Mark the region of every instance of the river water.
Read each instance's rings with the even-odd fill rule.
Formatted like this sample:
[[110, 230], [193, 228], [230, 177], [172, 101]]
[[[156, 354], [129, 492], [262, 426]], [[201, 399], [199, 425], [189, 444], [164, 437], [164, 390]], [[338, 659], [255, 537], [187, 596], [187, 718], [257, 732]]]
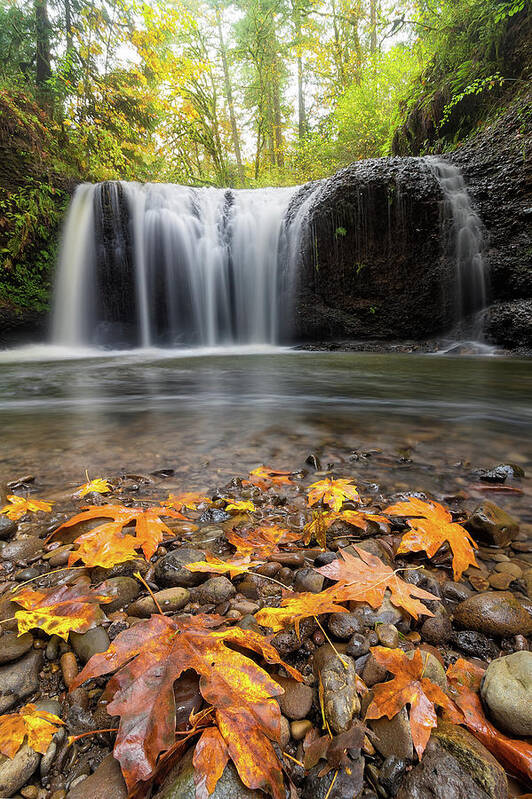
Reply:
[[[532, 374], [529, 362], [495, 357], [456, 357], [436, 355], [353, 353], [309, 353], [275, 349], [177, 352], [87, 353], [83, 358], [44, 347], [0, 352], [0, 478], [2, 483], [32, 473], [40, 495], [83, 482], [86, 468], [91, 477], [114, 475], [121, 472], [146, 474], [163, 468], [176, 470], [168, 485], [183, 490], [210, 489], [262, 463], [273, 467], [299, 469], [311, 452], [320, 456], [323, 468], [332, 463], [343, 476], [353, 476], [363, 484], [378, 483], [385, 492], [405, 489], [431, 491], [442, 497], [458, 491], [475, 494], [479, 480], [473, 469], [510, 461], [532, 469]], [[531, 506], [524, 495], [511, 492], [492, 497], [522, 515]]]

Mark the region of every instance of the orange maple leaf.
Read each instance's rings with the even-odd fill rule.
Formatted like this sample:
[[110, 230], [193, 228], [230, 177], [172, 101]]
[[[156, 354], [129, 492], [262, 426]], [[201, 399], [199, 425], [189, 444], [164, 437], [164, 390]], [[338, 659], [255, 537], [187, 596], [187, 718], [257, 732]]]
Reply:
[[356, 487], [351, 480], [343, 479], [334, 479], [326, 478], [310, 485], [308, 491], [308, 502], [309, 506], [314, 506], [319, 502], [329, 507], [334, 511], [338, 512], [346, 500], [357, 502], [360, 500]]
[[447, 673], [451, 695], [460, 710], [462, 718], [454, 722], [464, 724], [478, 740], [511, 772], [532, 782], [532, 744], [525, 740], [513, 739], [507, 736], [499, 730], [486, 718], [479, 694], [481, 681], [485, 671], [480, 666], [459, 657], [455, 663], [448, 668]]
[[453, 703], [440, 687], [424, 676], [425, 663], [420, 650], [415, 650], [411, 659], [400, 649], [393, 649], [377, 646], [370, 650], [377, 663], [385, 668], [394, 675], [393, 679], [373, 686], [373, 699], [366, 713], [366, 719], [377, 719], [385, 716], [390, 720], [406, 705], [410, 705], [409, 718], [413, 743], [419, 758], [421, 758], [430, 737], [431, 731], [437, 724], [435, 704], [443, 707], [456, 717], [456, 709]]
[[222, 574], [229, 573], [231, 579], [238, 575], [247, 573], [252, 569], [258, 566], [263, 565], [264, 561], [253, 561], [248, 557], [235, 558], [224, 561], [206, 552], [205, 555], [205, 561], [198, 561], [182, 565], [187, 569], [194, 572]]
[[299, 637], [299, 626], [301, 621], [307, 618], [327, 613], [342, 612], [347, 612], [346, 608], [338, 603], [338, 598], [334, 587], [318, 593], [293, 593], [282, 600], [281, 607], [272, 608], [268, 607], [263, 608], [255, 614], [255, 618], [259, 625], [271, 628], [275, 632], [293, 624]]
[[380, 522], [389, 524], [389, 520], [382, 515], [353, 510], [346, 510], [341, 512], [331, 511], [314, 511], [312, 521], [307, 524], [304, 529], [305, 534], [304, 543], [309, 544], [312, 537], [324, 548], [326, 541], [326, 532], [335, 522], [339, 521], [366, 531], [368, 521]]
[[21, 747], [26, 737], [28, 745], [37, 752], [44, 754], [59, 726], [65, 724], [57, 715], [37, 709], [34, 704], [28, 703], [21, 708], [15, 713], [0, 716], [0, 752], [6, 756], [12, 759]]
[[242, 556], [255, 554], [258, 557], [265, 558], [275, 552], [279, 552], [279, 545], [291, 543], [300, 539], [301, 533], [292, 533], [287, 529], [274, 524], [269, 525], [263, 525], [253, 529], [244, 537], [240, 535], [233, 530], [226, 533], [227, 540], [236, 548], [238, 553]]
[[50, 512], [52, 509], [52, 502], [31, 498], [26, 498], [15, 495], [7, 495], [8, 504], [0, 509], [0, 513], [5, 515], [13, 521], [17, 521], [24, 516], [27, 512], [31, 512], [35, 513], [39, 511]]
[[174, 508], [179, 511], [185, 509], [192, 510], [196, 510], [200, 504], [211, 504], [211, 500], [206, 496], [198, 492], [186, 492], [178, 495], [169, 494], [168, 501], [164, 503], [167, 508]]
[[[110, 714], [121, 718], [113, 755], [119, 761], [130, 793], [138, 782], [148, 780], [154, 772], [159, 754], [171, 748], [175, 740], [176, 710], [173, 685], [183, 672], [192, 669], [200, 675], [200, 690], [206, 702], [214, 707], [216, 725], [225, 746], [214, 733], [209, 733], [205, 742], [213, 744], [212, 754], [219, 762], [206, 764], [205, 780], [212, 789], [223, 770], [221, 766], [227, 752], [235, 764], [242, 780], [249, 788], [269, 790], [275, 799], [284, 799], [285, 793], [281, 767], [271, 743], [280, 741], [280, 707], [274, 698], [284, 691], [267, 672], [244, 654], [228, 646], [234, 646], [257, 653], [269, 663], [282, 665], [296, 680], [303, 680], [299, 672], [283, 662], [274, 647], [261, 634], [235, 627], [218, 630], [212, 629], [225, 621], [220, 617], [200, 613], [195, 617], [177, 619], [156, 615], [119, 634], [104, 653], [94, 655], [71, 685], [72, 691], [86, 680], [113, 672], [103, 696]], [[206, 760], [201, 746], [195, 763], [201, 769]]]
[[406, 501], [396, 503], [385, 509], [384, 513], [391, 515], [407, 517], [410, 531], [404, 535], [397, 553], [424, 551], [432, 558], [444, 543], [448, 543], [453, 555], [452, 563], [454, 580], [459, 580], [464, 570], [471, 566], [477, 566], [474, 551], [477, 545], [466, 529], [457, 523], [453, 523], [451, 513], [437, 502], [425, 502], [416, 498], [410, 498]]
[[289, 471], [276, 470], [262, 465], [250, 472], [249, 479], [242, 481], [243, 485], [251, 484], [255, 485], [264, 490], [268, 490], [273, 485], [279, 486], [284, 485], [293, 485], [294, 481], [290, 479], [293, 473]]
[[99, 594], [91, 588], [88, 579], [83, 578], [71, 586], [62, 586], [48, 590], [33, 590], [26, 588], [21, 589], [10, 599], [25, 609], [15, 612], [19, 635], [32, 629], [41, 629], [49, 635], [57, 635], [67, 640], [70, 631], [85, 633], [105, 619], [105, 615], [98, 605], [112, 602], [112, 597]]
[[316, 569], [322, 575], [338, 582], [334, 588], [337, 601], [349, 601], [366, 602], [376, 609], [382, 605], [386, 590], [390, 590], [390, 601], [397, 607], [403, 608], [416, 619], [421, 615], [434, 615], [420, 600], [439, 600], [434, 594], [403, 581], [394, 570], [385, 564], [377, 557], [359, 547], [354, 546], [359, 558], [344, 550], [339, 551], [340, 557], [330, 563]]

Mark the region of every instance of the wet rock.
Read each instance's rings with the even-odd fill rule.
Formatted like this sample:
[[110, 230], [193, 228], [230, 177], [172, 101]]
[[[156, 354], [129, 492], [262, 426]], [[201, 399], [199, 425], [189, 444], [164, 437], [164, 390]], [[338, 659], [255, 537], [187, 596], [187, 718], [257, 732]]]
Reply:
[[381, 607], [375, 610], [369, 605], [365, 603], [357, 603], [356, 608], [351, 612], [359, 618], [363, 628], [373, 628], [376, 624], [387, 623], [397, 625], [407, 621], [408, 615], [397, 608], [385, 597]]
[[83, 634], [72, 632], [70, 634], [70, 641], [75, 652], [82, 662], [86, 663], [94, 654], [105, 651], [109, 647], [110, 641], [107, 631], [102, 626], [98, 626]]
[[494, 641], [484, 634], [473, 630], [453, 632], [452, 640], [458, 649], [467, 654], [488, 661], [499, 656], [499, 650]]
[[331, 613], [328, 620], [328, 629], [330, 634], [339, 640], [348, 640], [356, 633], [363, 633], [364, 627], [359, 616], [354, 613], [339, 613]]
[[497, 636], [510, 636], [518, 634], [529, 635], [532, 631], [532, 617], [523, 607], [512, 593], [500, 591], [494, 592], [489, 591], [475, 594], [456, 606], [453, 612], [454, 619], [463, 628]]
[[515, 464], [501, 464], [489, 470], [480, 470], [480, 477], [484, 482], [497, 483], [503, 483], [508, 479], [520, 479], [525, 476], [524, 470], [519, 466]]
[[4, 713], [16, 704], [18, 700], [25, 698], [38, 689], [39, 685], [39, 672], [42, 665], [43, 656], [41, 651], [33, 650], [14, 663], [0, 667], [0, 714]]
[[324, 577], [312, 568], [300, 568], [296, 574], [294, 584], [294, 590], [300, 593], [309, 592], [314, 593], [318, 593], [323, 589]]
[[510, 585], [515, 579], [511, 574], [502, 572], [494, 572], [488, 579], [489, 586], [494, 589], [499, 590], [504, 590], [508, 589]]
[[315, 653], [313, 666], [315, 675], [321, 680], [323, 692], [323, 704], [325, 716], [332, 730], [337, 733], [343, 732], [349, 728], [352, 718], [360, 709], [360, 703], [356, 690], [356, 676], [354, 660], [345, 654], [340, 658], [328, 643]]
[[282, 712], [288, 719], [295, 720], [299, 720], [305, 718], [310, 711], [312, 706], [313, 696], [313, 691], [311, 687], [290, 678], [285, 678], [278, 676], [274, 678], [284, 690], [284, 694], [277, 697]]
[[290, 730], [291, 736], [294, 740], [298, 741], [303, 739], [307, 733], [311, 730], [313, 725], [311, 721], [307, 719], [293, 721], [290, 725]]
[[314, 619], [310, 618], [302, 621], [299, 626], [299, 637], [293, 627], [287, 630], [275, 634], [271, 642], [278, 652], [283, 656], [300, 649], [303, 641], [317, 629], [317, 623]]
[[224, 510], [217, 508], [213, 507], [209, 507], [202, 512], [200, 516], [198, 521], [201, 523], [219, 524], [228, 520], [232, 517]]
[[[430, 680], [437, 685], [444, 691], [447, 689], [447, 680], [444, 667], [438, 658], [431, 652], [424, 649], [419, 649], [423, 662], [423, 676]], [[406, 653], [407, 658], [412, 659], [414, 656], [414, 650]]]
[[357, 799], [362, 796], [363, 786], [364, 758], [360, 757], [349, 763], [348, 770], [339, 769], [335, 778], [336, 771], [332, 769], [323, 776], [319, 776], [326, 762], [321, 761], [310, 771], [304, 782], [302, 795], [302, 799]]
[[6, 632], [1, 636], [0, 653], [0, 664], [8, 663], [18, 659], [31, 649], [33, 645], [33, 638], [31, 634], [27, 633], [19, 636], [14, 632]]
[[452, 625], [449, 617], [444, 608], [440, 606], [435, 612], [435, 616], [426, 618], [421, 628], [420, 632], [423, 639], [429, 643], [435, 645], [439, 645], [444, 644], [450, 640], [452, 633]]
[[370, 642], [365, 636], [359, 633], [356, 633], [347, 644], [346, 653], [356, 659], [368, 653], [370, 648]]
[[486, 541], [499, 547], [505, 547], [515, 538], [519, 530], [519, 524], [517, 520], [493, 502], [486, 500], [474, 510], [472, 514], [466, 522], [465, 526], [477, 540]]
[[[489, 799], [488, 794], [479, 787], [455, 757], [450, 754], [442, 745], [435, 740], [430, 740], [427, 746], [421, 761], [405, 778], [397, 795], [397, 799], [460, 799]], [[505, 799], [502, 795], [499, 799]]]
[[[153, 799], [195, 799], [194, 768], [192, 762], [193, 754], [190, 750], [171, 772], [165, 780], [160, 790], [155, 794]], [[210, 799], [264, 799], [264, 793], [259, 790], [252, 790], [243, 785], [239, 778], [234, 766], [229, 762], [216, 786], [215, 791], [210, 795]], [[75, 799], [70, 796], [66, 799]]]
[[16, 561], [25, 560], [34, 556], [42, 551], [43, 541], [34, 536], [29, 536], [16, 539], [4, 545], [1, 550], [0, 555], [3, 560]]
[[108, 579], [97, 587], [98, 592], [113, 598], [111, 602], [102, 606], [104, 612], [108, 615], [127, 606], [137, 598], [140, 592], [141, 588], [139, 581], [133, 578], [125, 576], [121, 576]]
[[320, 567], [328, 564], [336, 560], [338, 556], [335, 552], [326, 551], [321, 553], [315, 558], [314, 563], [315, 567]]
[[495, 571], [501, 573], [510, 574], [514, 580], [520, 579], [523, 574], [523, 570], [518, 564], [511, 561], [505, 561], [499, 562], [495, 565]]
[[194, 595], [195, 599], [203, 604], [212, 604], [216, 605], [220, 603], [228, 600], [236, 594], [236, 590], [233, 584], [227, 577], [221, 576], [217, 576], [209, 579], [195, 590]]
[[2, 515], [0, 517], [0, 540], [6, 540], [14, 536], [17, 531], [17, 522], [10, 519], [6, 516]]
[[237, 626], [244, 630], [248, 630], [261, 634], [261, 629], [254, 616], [249, 614], [239, 620], [236, 626]]
[[366, 660], [362, 673], [362, 678], [368, 687], [371, 687], [376, 684], [383, 681], [386, 677], [387, 672], [386, 668], [378, 663], [372, 654]]
[[385, 759], [380, 770], [379, 777], [379, 781], [382, 786], [391, 796], [395, 796], [401, 784], [407, 765], [407, 761], [394, 755], [391, 755]]
[[482, 788], [491, 799], [500, 799], [508, 796], [508, 784], [505, 771], [492, 754], [470, 733], [466, 729], [440, 719], [437, 728], [433, 730], [432, 737], [452, 755], [469, 774], [478, 786]]
[[157, 583], [165, 587], [172, 587], [176, 586], [189, 587], [198, 585], [203, 581], [204, 577], [201, 573], [188, 571], [182, 564], [205, 560], [205, 555], [204, 551], [183, 547], [179, 549], [172, 551], [157, 561], [155, 568], [155, 578]]
[[37, 753], [25, 743], [12, 759], [0, 754], [0, 796], [5, 797], [11, 797], [29, 780], [36, 770], [41, 759], [41, 755]]
[[281, 715], [281, 722], [280, 720], [281, 728], [281, 732], [279, 744], [282, 750], [284, 751], [290, 740], [291, 731], [290, 730], [290, 724], [287, 718]]
[[150, 565], [144, 559], [140, 559], [131, 560], [120, 563], [108, 569], [101, 567], [96, 567], [91, 570], [91, 581], [94, 583], [100, 583], [107, 580], [118, 577], [128, 577], [133, 578], [134, 574], [138, 571], [141, 575], [145, 575]]
[[496, 725], [511, 735], [526, 736], [532, 736], [532, 704], [530, 700], [532, 696], [532, 652], [526, 651], [519, 651], [500, 658], [491, 662], [486, 670], [481, 687], [481, 695]]
[[372, 729], [376, 736], [372, 741], [375, 747], [385, 758], [394, 755], [402, 759], [412, 760], [414, 755], [413, 745], [408, 714], [406, 708], [403, 708], [391, 719], [384, 718], [368, 721], [368, 726]]
[[397, 628], [391, 624], [382, 624], [377, 626], [376, 630], [379, 642], [382, 646], [393, 649], [397, 648], [399, 644], [399, 634]]
[[[188, 602], [190, 598], [190, 593], [187, 589], [180, 587], [174, 587], [154, 593], [154, 596], [163, 612], [176, 612], [185, 606]], [[159, 612], [158, 611], [154, 601], [151, 596], [146, 596], [132, 603], [128, 608], [128, 614], [135, 617], [148, 618], [151, 614]]]
[[303, 566], [305, 561], [304, 553], [300, 552], [287, 552], [285, 553], [277, 553], [273, 556], [275, 560], [273, 562], [286, 567], [298, 568]]
[[442, 589], [443, 598], [448, 602], [457, 603], [463, 602], [468, 598], [473, 595], [474, 592], [464, 583], [458, 583], [449, 580], [444, 583]]
[[101, 799], [126, 799], [127, 795], [127, 789], [118, 762], [112, 755], [108, 755], [91, 775], [71, 789], [67, 795], [67, 799]]

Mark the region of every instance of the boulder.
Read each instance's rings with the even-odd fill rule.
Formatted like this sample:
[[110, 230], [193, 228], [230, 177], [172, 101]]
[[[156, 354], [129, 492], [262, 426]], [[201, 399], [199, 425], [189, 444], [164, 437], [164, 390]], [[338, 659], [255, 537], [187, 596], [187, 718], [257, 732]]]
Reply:
[[491, 799], [503, 799], [508, 796], [508, 783], [505, 770], [490, 752], [470, 733], [464, 728], [440, 719], [437, 727], [432, 733], [432, 738], [437, 740], [462, 766]]
[[529, 635], [532, 631], [532, 617], [511, 592], [501, 591], [490, 591], [475, 594], [456, 606], [453, 612], [454, 620], [464, 629], [473, 630], [500, 637], [510, 637], [518, 634]]
[[[443, 745], [436, 740], [431, 738], [426, 748], [422, 759], [405, 778], [397, 795], [397, 799], [452, 799], [489, 799], [489, 795], [475, 782], [468, 772], [453, 755], [448, 752]], [[505, 799], [504, 794], [497, 799]]]

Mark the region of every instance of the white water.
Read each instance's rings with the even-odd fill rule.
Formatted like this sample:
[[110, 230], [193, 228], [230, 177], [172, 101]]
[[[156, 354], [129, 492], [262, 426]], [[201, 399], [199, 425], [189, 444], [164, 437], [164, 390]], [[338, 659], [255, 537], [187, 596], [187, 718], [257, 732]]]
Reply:
[[473, 208], [462, 174], [455, 165], [436, 157], [427, 157], [426, 160], [431, 171], [439, 182], [444, 198], [443, 212], [451, 226], [449, 241], [451, 253], [454, 258], [456, 271], [454, 304], [455, 308], [455, 321], [458, 326], [466, 319], [466, 327], [461, 332], [471, 335], [473, 339], [479, 338], [481, 331], [474, 317], [486, 305], [487, 287], [486, 269], [483, 256], [484, 242], [483, 226], [480, 219]]
[[[273, 345], [279, 341], [281, 314], [287, 301], [288, 272], [290, 264], [288, 235], [284, 225], [285, 212], [297, 187], [238, 191], [210, 188], [197, 189], [178, 185], [121, 183], [130, 216], [130, 241], [121, 242], [123, 253], [129, 248], [133, 254], [133, 274], [121, 268], [124, 296], [131, 288], [136, 318], [117, 319], [128, 331], [128, 338], [121, 343], [116, 333], [116, 319], [99, 318], [101, 287], [98, 282], [97, 235], [94, 205], [102, 186], [85, 184], [76, 190], [67, 218], [56, 283], [53, 329], [53, 342], [67, 347], [105, 343], [140, 347], [192, 345], [206, 347], [240, 344], [253, 345]], [[118, 192], [110, 191], [108, 201], [117, 220], [121, 212]]]

